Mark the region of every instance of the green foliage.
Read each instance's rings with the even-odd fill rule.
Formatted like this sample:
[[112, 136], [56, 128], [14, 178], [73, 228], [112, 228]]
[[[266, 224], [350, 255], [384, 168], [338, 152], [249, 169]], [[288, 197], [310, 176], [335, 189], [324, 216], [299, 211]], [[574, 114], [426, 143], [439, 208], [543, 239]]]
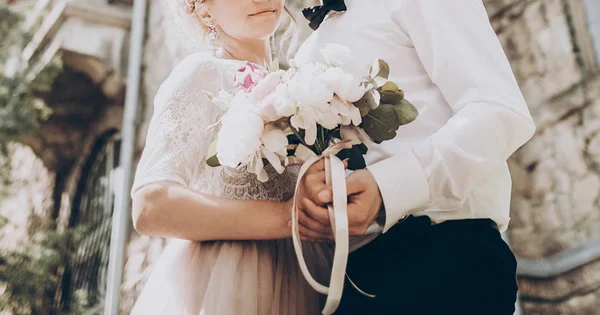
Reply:
[[[45, 314], [56, 309], [55, 296], [59, 278], [56, 272], [66, 259], [74, 254], [71, 248], [76, 248], [85, 234], [85, 228], [72, 229], [61, 233], [57, 232], [49, 225], [43, 229], [28, 242], [19, 246], [20, 250], [0, 252], [0, 287], [6, 287], [4, 294], [0, 295], [0, 312], [5, 311], [17, 314]], [[10, 224], [5, 220], [0, 220], [1, 223]]]
[[[21, 135], [34, 132], [39, 126], [40, 122], [48, 118], [50, 111], [46, 106], [43, 101], [36, 97], [41, 92], [46, 92], [51, 89], [52, 83], [62, 68], [60, 56], [56, 56], [42, 71], [36, 71], [33, 66], [36, 62], [31, 60], [28, 66], [21, 67], [20, 71], [8, 77], [2, 68], [0, 75], [0, 150], [6, 155], [6, 145], [15, 140]], [[20, 13], [14, 12], [6, 5], [0, 3], [0, 68], [10, 59], [15, 57], [15, 52], [21, 52], [31, 37], [31, 30], [25, 30], [22, 25], [23, 17]]]
[[[60, 56], [56, 57], [40, 71], [34, 67], [36, 60], [30, 60], [29, 65], [17, 65], [16, 73], [7, 73], [5, 68], [8, 61], [18, 61], [19, 54], [30, 40], [33, 29], [27, 31], [23, 27], [23, 14], [12, 11], [10, 7], [0, 1], [0, 200], [10, 189], [11, 144], [18, 140], [20, 136], [35, 133], [41, 122], [49, 117], [50, 111], [38, 95], [51, 89], [52, 83], [62, 68]], [[16, 314], [48, 314], [55, 306], [55, 294], [59, 281], [57, 271], [59, 267], [69, 255], [69, 249], [80, 237], [81, 233], [77, 231], [56, 232], [49, 223], [29, 242], [20, 245], [18, 250], [0, 251], [0, 288], [6, 289], [0, 296], [0, 312], [7, 311]], [[5, 219], [0, 219], [0, 229], [10, 223]]]
[[51, 89], [52, 83], [62, 69], [61, 59], [58, 55], [40, 71], [34, 69], [35, 60], [30, 61], [29, 65], [20, 67], [19, 71], [8, 76], [4, 68], [6, 64], [11, 58], [14, 63], [16, 53], [20, 52], [30, 40], [32, 29], [26, 31], [23, 26], [23, 15], [14, 11], [0, 1], [0, 198], [2, 193], [10, 183], [10, 163], [9, 144], [18, 140], [20, 136], [34, 133], [39, 127], [40, 123], [49, 117], [51, 111], [37, 95], [43, 92], [47, 92]]
[[364, 97], [355, 104], [360, 110], [363, 117], [363, 121], [361, 126], [370, 137], [377, 143], [393, 139], [396, 135], [399, 127], [410, 123], [416, 119], [418, 115], [416, 107], [404, 98], [404, 92], [393, 82], [387, 81], [390, 71], [389, 65], [384, 60], [378, 60], [371, 69], [370, 79], [366, 85], [377, 88], [366, 93]]

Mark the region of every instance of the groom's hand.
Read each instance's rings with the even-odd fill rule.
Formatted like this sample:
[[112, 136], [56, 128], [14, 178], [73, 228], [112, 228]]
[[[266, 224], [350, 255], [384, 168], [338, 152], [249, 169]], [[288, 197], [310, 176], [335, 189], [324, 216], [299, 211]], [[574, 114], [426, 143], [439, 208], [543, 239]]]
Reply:
[[[368, 170], [364, 169], [355, 171], [347, 177], [346, 181], [348, 197], [348, 210], [349, 230], [350, 236], [357, 236], [364, 235], [369, 227], [375, 220], [378, 216], [383, 205], [382, 197], [375, 179]], [[317, 202], [325, 204], [332, 202], [332, 192], [330, 186], [318, 194]]]
[[[328, 240], [333, 238], [333, 233], [330, 222], [329, 215], [326, 203], [319, 203], [317, 195], [326, 189], [325, 170], [324, 160], [319, 161], [310, 167], [302, 180], [298, 198], [299, 204], [299, 229], [302, 239], [306, 241], [317, 242]], [[343, 164], [347, 169], [348, 162], [346, 159]]]

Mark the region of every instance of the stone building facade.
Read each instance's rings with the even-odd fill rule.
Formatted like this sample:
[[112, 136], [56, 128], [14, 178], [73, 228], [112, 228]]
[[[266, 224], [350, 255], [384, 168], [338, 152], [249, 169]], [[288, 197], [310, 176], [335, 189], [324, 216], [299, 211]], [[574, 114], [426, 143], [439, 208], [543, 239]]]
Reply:
[[[512, 219], [507, 238], [519, 259], [535, 264], [588, 245], [600, 237], [600, 82], [598, 75], [600, 50], [600, 7], [595, 0], [484, 0], [493, 26], [501, 40], [538, 127], [536, 136], [509, 160], [513, 178]], [[44, 125], [36, 135], [23, 138], [15, 154], [14, 177], [20, 179], [10, 198], [1, 200], [0, 212], [17, 222], [1, 231], [2, 239], [0, 246], [10, 247], [31, 237], [31, 213], [54, 220], [59, 229], [80, 224], [97, 225], [96, 235], [105, 235], [87, 242], [96, 259], [95, 264], [101, 279], [106, 263], [103, 254], [107, 247], [110, 228], [110, 213], [119, 182], [118, 150], [123, 108], [131, 9], [131, 1], [87, 0], [39, 0], [31, 13], [44, 16], [41, 27], [23, 53], [25, 59], [40, 60], [60, 54], [66, 67], [46, 100], [55, 113]], [[600, 307], [600, 259], [596, 259], [555, 276], [532, 275], [522, 268], [519, 279], [522, 314], [596, 314]], [[166, 43], [171, 35], [160, 0], [149, 0], [148, 27], [143, 64], [144, 71], [137, 143], [137, 158], [143, 147], [146, 131], [152, 112], [152, 100], [159, 86], [177, 61], [177, 57]], [[132, 228], [127, 250], [121, 309], [127, 313], [165, 244], [164, 240], [138, 236]], [[85, 264], [64, 266], [62, 285], [57, 287], [71, 295], [65, 286], [78, 278], [76, 270]], [[313, 0], [289, 1], [294, 8], [317, 2]], [[100, 307], [103, 293], [100, 287], [96, 304]], [[304, 26], [301, 38], [310, 31]]]
[[[598, 72], [600, 33], [600, 7], [596, 1], [565, 0], [487, 0], [486, 4], [493, 25], [511, 62], [513, 70], [522, 89], [537, 126], [536, 136], [510, 159], [510, 168], [513, 179], [513, 191], [511, 211], [512, 220], [508, 233], [509, 243], [522, 263], [556, 258], [585, 253], [584, 249], [600, 242], [600, 188], [599, 159], [600, 145], [599, 126], [600, 102]], [[600, 310], [600, 261], [597, 256], [595, 260], [556, 276], [528, 275], [522, 269], [519, 281], [521, 304], [524, 314], [597, 314]], [[540, 264], [534, 265], [540, 268], [547, 267]]]

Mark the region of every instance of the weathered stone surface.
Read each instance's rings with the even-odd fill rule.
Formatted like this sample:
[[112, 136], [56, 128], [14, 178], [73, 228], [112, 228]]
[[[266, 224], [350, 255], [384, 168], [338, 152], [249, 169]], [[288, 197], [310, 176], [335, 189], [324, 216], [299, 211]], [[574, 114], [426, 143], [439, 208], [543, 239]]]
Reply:
[[[594, 46], [581, 42], [585, 35], [572, 33], [582, 31], [580, 20], [574, 21], [573, 14], [585, 11], [593, 1], [531, 0], [524, 1], [508, 0], [484, 0], [488, 13], [509, 58], [515, 74], [529, 105], [538, 129], [536, 136], [511, 158], [510, 168], [514, 183], [511, 207], [511, 223], [508, 233], [511, 246], [519, 258], [540, 259], [577, 246], [597, 236], [600, 232], [600, 98], [598, 78], [591, 77], [585, 83], [588, 89], [583, 89], [581, 63], [598, 52], [584, 50]], [[523, 314], [596, 314], [600, 308], [598, 262], [550, 280], [520, 279]], [[599, 14], [589, 13], [589, 25], [597, 23]], [[581, 14], [574, 19], [582, 19]]]
[[598, 283], [600, 283], [600, 262], [595, 262], [575, 270], [569, 272], [559, 277], [545, 280], [535, 279], [528, 279], [519, 283], [519, 288], [523, 303], [523, 308], [526, 314], [597, 314], [600, 304], [598, 300], [600, 296], [600, 292], [598, 292]]
[[43, 163], [30, 148], [22, 145], [13, 145], [14, 152], [11, 157], [12, 161], [12, 170], [10, 175], [10, 179], [13, 183], [8, 194], [0, 199], [0, 216], [4, 217], [10, 222], [5, 226], [0, 228], [0, 249], [7, 250], [13, 250], [18, 248], [20, 244], [28, 241], [31, 236], [29, 232], [39, 230], [40, 226], [31, 226], [40, 220], [32, 220], [33, 217], [47, 218], [50, 210], [54, 204], [52, 193], [54, 174], [46, 169]]

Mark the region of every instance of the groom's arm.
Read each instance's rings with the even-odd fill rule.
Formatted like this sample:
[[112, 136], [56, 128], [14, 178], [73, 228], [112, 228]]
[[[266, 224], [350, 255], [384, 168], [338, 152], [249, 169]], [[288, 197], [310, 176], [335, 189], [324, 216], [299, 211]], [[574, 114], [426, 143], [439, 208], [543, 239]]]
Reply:
[[403, 0], [405, 4], [393, 16], [394, 23], [410, 38], [424, 67], [432, 80], [439, 88], [455, 114], [441, 129], [412, 150], [386, 159], [368, 167], [379, 188], [386, 212], [384, 233], [406, 215], [417, 212], [428, 206], [442, 204], [446, 207], [460, 207], [475, 187], [494, 169], [501, 165], [521, 146], [533, 136], [535, 127], [524, 99], [500, 43], [490, 23], [481, 0], [450, 1], [446, 0]]

